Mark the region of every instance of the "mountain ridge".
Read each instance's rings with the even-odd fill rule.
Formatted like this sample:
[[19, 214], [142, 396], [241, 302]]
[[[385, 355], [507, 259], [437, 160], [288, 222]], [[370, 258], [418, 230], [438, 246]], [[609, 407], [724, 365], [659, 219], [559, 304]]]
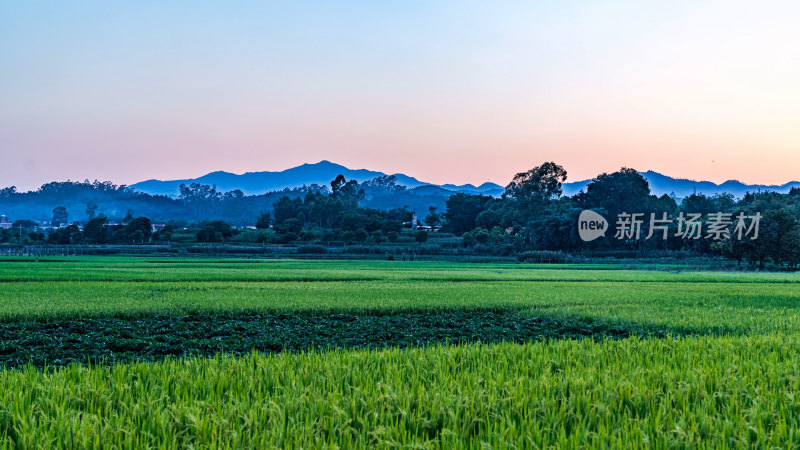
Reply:
[[196, 182], [202, 184], [216, 185], [221, 192], [238, 189], [248, 195], [261, 194], [266, 192], [315, 184], [328, 186], [333, 179], [340, 174], [344, 175], [348, 180], [353, 179], [362, 182], [381, 176], [395, 175], [398, 183], [410, 188], [425, 186], [438, 186], [450, 191], [491, 195], [500, 195], [504, 187], [488, 182], [477, 187], [471, 184], [459, 185], [450, 184], [441, 186], [421, 181], [414, 177], [399, 173], [390, 174], [366, 169], [351, 169], [342, 165], [324, 160], [313, 164], [307, 163], [281, 171], [271, 171], [249, 172], [238, 174], [222, 171], [214, 171], [196, 178], [169, 180], [150, 179], [130, 185], [135, 190], [152, 194], [176, 196], [180, 185]]
[[[215, 171], [196, 178], [169, 180], [150, 179], [130, 185], [135, 190], [152, 194], [177, 196], [180, 183], [190, 184], [194, 182], [202, 184], [216, 185], [218, 190], [225, 192], [238, 189], [247, 195], [262, 194], [266, 192], [311, 185], [315, 184], [328, 186], [333, 179], [341, 173], [347, 178], [362, 182], [381, 176], [394, 175], [398, 183], [410, 189], [426, 186], [435, 187], [454, 193], [478, 194], [496, 196], [501, 195], [504, 189], [500, 184], [485, 182], [478, 186], [471, 184], [439, 184], [424, 182], [414, 177], [400, 173], [388, 174], [383, 172], [364, 169], [351, 169], [343, 165], [326, 160], [316, 163], [307, 163], [281, 171], [259, 171], [240, 174], [223, 171]], [[800, 188], [800, 181], [793, 181], [778, 185], [747, 184], [736, 180], [728, 180], [719, 184], [709, 181], [671, 177], [652, 170], [639, 172], [648, 180], [652, 193], [659, 196], [665, 194], [680, 198], [696, 193], [712, 196], [723, 193], [729, 193], [740, 199], [746, 192], [769, 191], [785, 193], [794, 187]], [[592, 179], [563, 183], [563, 195], [574, 195], [586, 188]]]
[[[800, 181], [792, 181], [779, 185], [748, 184], [737, 180], [727, 180], [721, 183], [715, 183], [710, 181], [671, 177], [651, 170], [639, 173], [648, 181], [652, 194], [660, 196], [666, 194], [680, 199], [695, 193], [711, 196], [724, 193], [728, 193], [737, 198], [743, 197], [747, 192], [770, 191], [781, 193], [786, 193], [794, 187], [800, 188]], [[574, 195], [584, 189], [592, 180], [588, 179], [564, 184], [563, 189], [565, 195]]]

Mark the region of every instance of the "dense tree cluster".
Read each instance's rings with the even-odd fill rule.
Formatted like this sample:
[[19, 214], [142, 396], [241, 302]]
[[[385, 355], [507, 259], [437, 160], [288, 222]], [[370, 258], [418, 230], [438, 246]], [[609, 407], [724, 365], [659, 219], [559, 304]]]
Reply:
[[0, 189], [0, 212], [10, 217], [31, 219], [47, 225], [58, 226], [69, 223], [82, 225], [102, 213], [112, 222], [124, 222], [129, 209], [158, 222], [164, 223], [173, 220], [185, 220], [197, 222], [212, 220], [222, 220], [237, 226], [251, 225], [255, 222], [260, 211], [268, 210], [275, 201], [284, 196], [301, 198], [309, 191], [328, 189], [323, 186], [305, 186], [257, 195], [244, 195], [241, 191], [219, 192], [215, 186], [196, 184], [182, 185], [176, 198], [162, 195], [152, 195], [135, 191], [125, 186], [118, 186], [108, 182], [67, 182], [47, 183], [35, 191], [19, 193], [14, 186]]
[[[340, 174], [331, 184], [330, 191], [320, 189], [307, 192], [304, 198], [281, 197], [273, 206], [272, 213], [275, 242], [291, 242], [297, 240], [312, 240], [354, 242], [362, 243], [383, 241], [384, 237], [400, 231], [405, 224], [410, 224], [413, 213], [407, 209], [377, 210], [359, 206], [366, 196], [364, 187], [354, 180], [347, 180]], [[393, 176], [371, 181], [374, 190], [376, 183], [383, 189], [396, 189], [391, 187], [394, 183]]]
[[[682, 251], [702, 255], [720, 255], [762, 266], [768, 262], [793, 268], [800, 264], [800, 189], [793, 189], [788, 195], [769, 192], [748, 194], [738, 201], [728, 194], [721, 194], [710, 197], [700, 194], [689, 195], [679, 203], [672, 197], [651, 195], [648, 181], [634, 169], [625, 168], [613, 173], [603, 173], [594, 178], [583, 191], [572, 197], [561, 195], [561, 187], [567, 176], [563, 168], [551, 162], [516, 175], [501, 198], [462, 194], [448, 198], [444, 229], [462, 236], [466, 247], [482, 247], [500, 254], [537, 250], [546, 251], [553, 250], [599, 254], [625, 250], [651, 250]], [[761, 216], [758, 239], [725, 236], [719, 239], [687, 239], [680, 231], [681, 221], [674, 218], [696, 214], [700, 216], [701, 227], [708, 227], [709, 217], [717, 213], [732, 220], [740, 214], [747, 217]], [[609, 219], [611, 229], [606, 238], [584, 243], [579, 237], [578, 218], [581, 211], [587, 209], [596, 211]], [[615, 239], [613, 228], [619, 216], [638, 212], [643, 219], [639, 239]], [[652, 217], [664, 218], [664, 214], [672, 220], [651, 235], [650, 222]], [[648, 240], [648, 235], [657, 237]]]
[[257, 195], [245, 195], [240, 189], [222, 193], [216, 186], [196, 183], [180, 185], [174, 197], [142, 193], [125, 186], [118, 186], [108, 182], [90, 181], [76, 182], [71, 181], [48, 183], [31, 192], [18, 192], [14, 186], [0, 189], [0, 212], [9, 217], [31, 219], [45, 225], [59, 226], [69, 224], [82, 225], [102, 213], [112, 222], [126, 223], [127, 211], [132, 210], [159, 223], [182, 220], [194, 222], [221, 220], [237, 227], [252, 225], [261, 219], [261, 228], [265, 225], [262, 212], [271, 210], [274, 203], [283, 197], [303, 200], [308, 192], [329, 195], [334, 187], [337, 191], [334, 196], [352, 198], [362, 206], [369, 205], [373, 208], [387, 210], [406, 205], [423, 212], [431, 205], [444, 207], [444, 197], [440, 196], [435, 198], [408, 194], [405, 187], [398, 184], [395, 176], [381, 176], [359, 184], [354, 180], [341, 180], [330, 187], [314, 184], [275, 191]]

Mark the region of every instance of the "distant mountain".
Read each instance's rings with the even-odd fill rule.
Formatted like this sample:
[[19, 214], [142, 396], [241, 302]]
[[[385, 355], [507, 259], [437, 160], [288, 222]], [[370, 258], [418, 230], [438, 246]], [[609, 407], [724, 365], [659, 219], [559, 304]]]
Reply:
[[[328, 161], [322, 161], [314, 164], [305, 164], [282, 171], [251, 172], [240, 174], [218, 171], [197, 178], [177, 180], [149, 180], [133, 184], [131, 188], [143, 193], [177, 196], [180, 184], [198, 183], [217, 186], [218, 190], [224, 192], [239, 189], [247, 195], [257, 195], [289, 188], [293, 188], [315, 184], [328, 186], [333, 179], [341, 173], [349, 180], [354, 179], [360, 182], [388, 175], [382, 172], [363, 169], [353, 169]], [[653, 171], [639, 172], [648, 180], [652, 193], [659, 196], [664, 194], [671, 195], [679, 199], [696, 192], [711, 196], [721, 193], [729, 193], [740, 199], [746, 192], [768, 191], [786, 193], [793, 187], [800, 187], [800, 182], [795, 181], [780, 185], [750, 185], [733, 180], [718, 184], [712, 182], [675, 178]], [[463, 193], [477, 195], [501, 196], [504, 190], [503, 186], [488, 182], [477, 186], [470, 184], [459, 185], [451, 184], [438, 185], [425, 182], [404, 174], [395, 173], [398, 183], [409, 188], [405, 196], [446, 198], [455, 193]], [[585, 189], [591, 179], [565, 183], [562, 189], [565, 195], [574, 195]], [[380, 199], [377, 203], [384, 203], [389, 199]], [[399, 198], [393, 203], [399, 202]]]
[[[96, 203], [98, 212], [118, 221], [131, 209], [135, 215], [143, 215], [161, 222], [178, 219], [193, 221], [211, 219], [224, 220], [236, 225], [253, 224], [259, 211], [268, 211], [281, 196], [302, 197], [307, 190], [297, 188], [314, 184], [327, 186], [338, 174], [361, 182], [387, 175], [382, 172], [361, 169], [355, 170], [326, 161], [313, 164], [306, 164], [279, 172], [252, 172], [239, 175], [225, 172], [213, 172], [198, 178], [181, 180], [150, 180], [135, 184], [128, 189], [119, 189], [112, 184], [66, 183], [48, 183], [35, 191], [0, 195], [0, 213], [13, 220], [22, 219], [49, 221], [56, 206], [65, 206], [72, 221], [84, 221], [88, 219], [86, 211], [88, 202]], [[363, 206], [378, 209], [410, 208], [420, 217], [427, 215], [429, 207], [434, 206], [444, 213], [448, 197], [458, 193], [498, 196], [503, 193], [504, 187], [493, 183], [456, 185], [452, 184], [438, 185], [424, 182], [405, 174], [394, 174], [404, 189], [384, 188], [373, 186], [366, 188]], [[640, 172], [648, 180], [653, 195], [672, 195], [679, 200], [695, 192], [711, 196], [725, 191], [740, 199], [746, 192], [769, 191], [787, 193], [791, 188], [800, 186], [797, 181], [779, 185], [748, 185], [735, 180], [717, 184], [712, 182], [673, 178], [653, 171]], [[177, 198], [179, 184], [193, 182], [217, 186], [218, 191], [225, 192], [238, 189], [248, 195], [234, 202], [224, 202], [210, 211], [193, 209]], [[563, 194], [570, 196], [584, 190], [591, 180], [564, 183]]]
[[[734, 180], [730, 180], [720, 184], [707, 181], [700, 181], [670, 177], [654, 171], [639, 172], [649, 183], [652, 194], [659, 196], [666, 194], [680, 199], [695, 193], [710, 196], [722, 193], [729, 193], [738, 198], [743, 197], [747, 192], [770, 191], [781, 193], [787, 193], [794, 187], [800, 188], [800, 182], [795, 181], [779, 185], [750, 185]], [[584, 180], [563, 184], [563, 191], [565, 195], [574, 195], [583, 190], [593, 180]]]
[[[331, 181], [341, 174], [349, 180], [354, 179], [361, 182], [387, 175], [386, 173], [361, 169], [350, 169], [344, 166], [327, 161], [322, 161], [315, 164], [306, 164], [278, 172], [249, 172], [240, 175], [221, 171], [213, 172], [198, 178], [178, 180], [149, 180], [133, 184], [130, 187], [140, 192], [173, 196], [177, 196], [181, 184], [197, 183], [217, 186], [217, 190], [225, 192], [239, 189], [247, 195], [256, 195], [279, 190], [315, 184], [329, 186]], [[393, 175], [397, 178], [397, 183], [410, 188], [425, 186], [439, 187], [451, 193], [462, 192], [471, 194], [500, 195], [504, 188], [493, 183], [485, 183], [477, 187], [470, 184], [460, 186], [450, 185], [439, 186], [421, 181], [413, 177], [398, 173]]]
[[486, 182], [477, 187], [471, 184], [460, 185], [446, 184], [439, 186], [442, 188], [451, 191], [469, 194], [478, 194], [496, 196], [500, 196], [506, 190], [502, 186], [492, 183]]

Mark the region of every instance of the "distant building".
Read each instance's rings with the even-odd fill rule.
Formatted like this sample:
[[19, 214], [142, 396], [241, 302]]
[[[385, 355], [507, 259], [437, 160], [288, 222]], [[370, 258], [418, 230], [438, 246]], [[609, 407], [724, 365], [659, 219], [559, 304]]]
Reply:
[[11, 229], [13, 224], [12, 223], [5, 215], [0, 215], [0, 229]]
[[151, 225], [151, 231], [154, 232], [158, 232], [162, 231], [165, 227], [165, 224], [158, 224], [154, 223], [152, 224]]

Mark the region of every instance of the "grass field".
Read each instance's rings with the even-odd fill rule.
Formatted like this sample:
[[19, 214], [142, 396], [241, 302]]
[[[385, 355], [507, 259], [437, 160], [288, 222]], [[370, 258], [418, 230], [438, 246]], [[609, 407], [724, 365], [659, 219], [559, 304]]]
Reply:
[[689, 272], [621, 270], [613, 266], [588, 267], [394, 262], [158, 260], [99, 258], [79, 261], [55, 260], [51, 262], [13, 261], [0, 262], [0, 321], [10, 322], [30, 320], [40, 321], [105, 317], [141, 317], [155, 314], [246, 313], [293, 313], [320, 314], [337, 313], [384, 314], [403, 312], [435, 312], [445, 310], [514, 310], [539, 316], [585, 319], [703, 334], [791, 331], [800, 329], [800, 273]]
[[0, 260], [0, 358], [8, 367], [0, 373], [0, 436], [9, 446], [230, 447], [416, 446], [449, 448], [457, 444], [530, 447], [564, 446], [653, 447], [788, 447], [800, 443], [800, 363], [800, 275], [787, 273], [688, 272], [672, 266], [656, 270], [625, 270], [618, 266], [491, 265], [422, 262], [202, 260], [192, 259], [83, 258], [71, 260]]

